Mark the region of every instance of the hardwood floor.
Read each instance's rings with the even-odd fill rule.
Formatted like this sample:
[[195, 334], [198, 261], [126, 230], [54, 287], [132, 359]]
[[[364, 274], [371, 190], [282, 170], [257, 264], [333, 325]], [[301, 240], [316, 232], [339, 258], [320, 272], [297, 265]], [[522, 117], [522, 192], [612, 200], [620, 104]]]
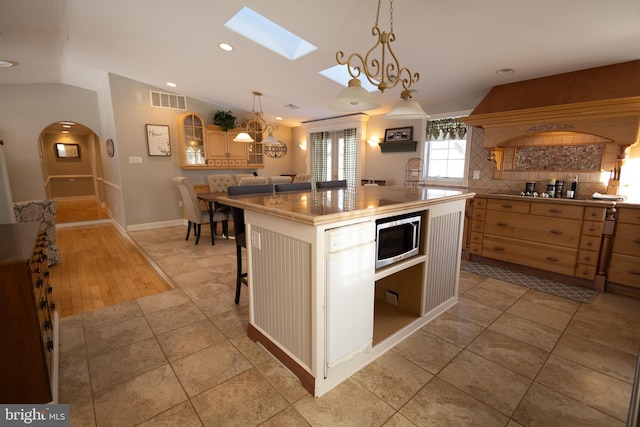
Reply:
[[104, 219], [98, 209], [87, 209], [87, 201], [83, 200], [75, 204], [70, 200], [58, 205], [58, 213], [65, 222], [78, 222], [74, 226], [56, 228], [56, 238], [61, 256], [60, 262], [50, 267], [50, 280], [53, 287], [53, 299], [61, 317], [79, 313], [172, 289], [170, 285], [157, 273], [132, 242], [121, 235], [112, 223], [82, 225], [81, 221]]
[[66, 223], [105, 219], [109, 219], [109, 216], [105, 209], [100, 206], [96, 201], [95, 198], [84, 198], [80, 199], [65, 199], [57, 200], [58, 204], [56, 215], [56, 223]]

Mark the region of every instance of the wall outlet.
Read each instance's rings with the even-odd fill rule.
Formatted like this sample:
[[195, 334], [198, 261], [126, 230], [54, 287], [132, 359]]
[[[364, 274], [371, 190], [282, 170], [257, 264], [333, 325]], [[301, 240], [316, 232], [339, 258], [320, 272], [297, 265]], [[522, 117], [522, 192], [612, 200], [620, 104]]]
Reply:
[[473, 179], [475, 180], [480, 179], [480, 171], [478, 170], [474, 170], [473, 173]]
[[142, 157], [129, 156], [129, 163], [133, 164], [136, 163], [142, 163], [143, 161]]
[[397, 306], [398, 306], [398, 293], [393, 291], [387, 290], [385, 290], [384, 293], [386, 302], [392, 305]]
[[251, 234], [251, 243], [253, 248], [260, 250], [261, 248], [261, 237], [260, 233], [256, 231], [252, 231]]
[[182, 208], [183, 206], [184, 208], [184, 203], [181, 199], [181, 201], [178, 201], [178, 207]]

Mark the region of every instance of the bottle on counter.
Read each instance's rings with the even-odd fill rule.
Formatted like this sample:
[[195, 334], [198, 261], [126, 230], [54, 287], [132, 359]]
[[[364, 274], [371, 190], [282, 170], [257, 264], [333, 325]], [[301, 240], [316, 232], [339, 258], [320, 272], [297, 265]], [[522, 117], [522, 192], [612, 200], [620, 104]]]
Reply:
[[578, 174], [574, 174], [576, 175], [571, 175], [571, 181], [568, 191], [567, 189], [566, 197], [568, 198], [575, 199], [577, 195], [578, 181]]
[[555, 194], [554, 198], [562, 198], [564, 183], [564, 182], [565, 181], [557, 179], [559, 180], [556, 180], [555, 190]]
[[556, 191], [556, 178], [550, 178], [547, 184], [547, 191], [548, 197], [553, 198], [554, 198]]

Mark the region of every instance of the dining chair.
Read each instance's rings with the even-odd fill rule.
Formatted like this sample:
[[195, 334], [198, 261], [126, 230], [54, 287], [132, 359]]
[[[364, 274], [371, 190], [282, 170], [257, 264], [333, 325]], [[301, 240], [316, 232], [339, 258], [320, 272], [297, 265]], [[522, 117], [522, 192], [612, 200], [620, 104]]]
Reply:
[[335, 180], [331, 181], [317, 181], [316, 184], [316, 189], [340, 188], [347, 188], [347, 181], [345, 180]]
[[235, 183], [231, 185], [239, 185], [239, 183], [242, 178], [248, 177], [252, 177], [256, 176], [252, 174], [242, 173], [240, 174], [235, 174], [233, 175], [234, 181]]
[[237, 184], [238, 186], [255, 185], [266, 184], [268, 180], [264, 177], [252, 176], [248, 177], [245, 177], [241, 178], [239, 182]]
[[278, 184], [287, 184], [292, 182], [292, 180], [290, 176], [271, 176], [270, 178], [269, 176], [267, 183]]
[[214, 244], [213, 236], [215, 232], [215, 226], [218, 221], [228, 221], [229, 217], [229, 212], [224, 212], [216, 210], [213, 217], [213, 223], [211, 223], [208, 209], [202, 209], [193, 185], [188, 178], [180, 176], [173, 178], [173, 182], [178, 186], [183, 202], [185, 215], [188, 222], [188, 226], [185, 240], [189, 239], [190, 232], [192, 227], [196, 238], [195, 245], [199, 243], [201, 232], [201, 225], [204, 223], [210, 223], [212, 236], [212, 244]]
[[311, 182], [311, 175], [309, 174], [298, 174], [293, 178], [292, 183], [305, 182]]
[[[209, 187], [209, 191], [213, 193], [226, 193], [228, 187], [236, 184], [231, 175], [225, 174], [213, 174], [207, 176], [207, 180]], [[219, 204], [215, 201], [216, 212], [220, 211], [225, 213], [230, 217], [230, 207], [225, 205]], [[223, 235], [228, 236], [228, 228], [227, 224], [223, 221], [222, 229]]]
[[[241, 288], [243, 284], [248, 285], [247, 277], [248, 273], [243, 271], [242, 264], [242, 248], [246, 248], [246, 238], [244, 216], [244, 209], [236, 207], [231, 207], [231, 211], [233, 222], [234, 233], [236, 244], [237, 270], [236, 275], [236, 285], [235, 304], [239, 304]], [[260, 185], [229, 186], [226, 193], [230, 196], [245, 194], [257, 194], [272, 193], [274, 189], [273, 183]]]
[[311, 182], [296, 182], [298, 183], [293, 183], [275, 184], [275, 192], [300, 191], [311, 191], [312, 187]]

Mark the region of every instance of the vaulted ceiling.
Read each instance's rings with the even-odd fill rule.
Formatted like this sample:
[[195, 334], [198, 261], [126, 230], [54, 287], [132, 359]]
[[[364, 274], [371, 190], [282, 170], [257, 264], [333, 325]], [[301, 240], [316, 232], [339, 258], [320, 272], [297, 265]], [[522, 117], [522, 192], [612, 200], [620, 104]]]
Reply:
[[[336, 51], [365, 54], [376, 42], [371, 33], [378, 3], [374, 0], [325, 0], [319, 1], [265, 0], [0, 0], [0, 59], [18, 63], [14, 67], [0, 69], [0, 84], [58, 82], [96, 90], [109, 72], [230, 109], [240, 115], [252, 109], [252, 91], [262, 91], [262, 105], [267, 121], [282, 115], [285, 125], [296, 126], [304, 121], [337, 116], [328, 106], [343, 88], [317, 72], [336, 64]], [[396, 40], [393, 47], [401, 65], [421, 74], [414, 97], [429, 114], [472, 109], [493, 86], [522, 80], [640, 59], [640, 2], [636, 0], [536, 0], [397, 0], [393, 6], [393, 21]], [[286, 59], [226, 28], [223, 24], [243, 7], [247, 6], [316, 46], [317, 50], [294, 61]], [[383, 105], [369, 114], [385, 114], [399, 98], [401, 88], [372, 93]], [[389, 0], [382, 2], [379, 24], [382, 30], [389, 30]], [[217, 45], [224, 42], [234, 45], [235, 51], [225, 53]], [[513, 67], [515, 73], [505, 76], [496, 75], [496, 70]], [[178, 88], [165, 87], [167, 81], [175, 82]]]

